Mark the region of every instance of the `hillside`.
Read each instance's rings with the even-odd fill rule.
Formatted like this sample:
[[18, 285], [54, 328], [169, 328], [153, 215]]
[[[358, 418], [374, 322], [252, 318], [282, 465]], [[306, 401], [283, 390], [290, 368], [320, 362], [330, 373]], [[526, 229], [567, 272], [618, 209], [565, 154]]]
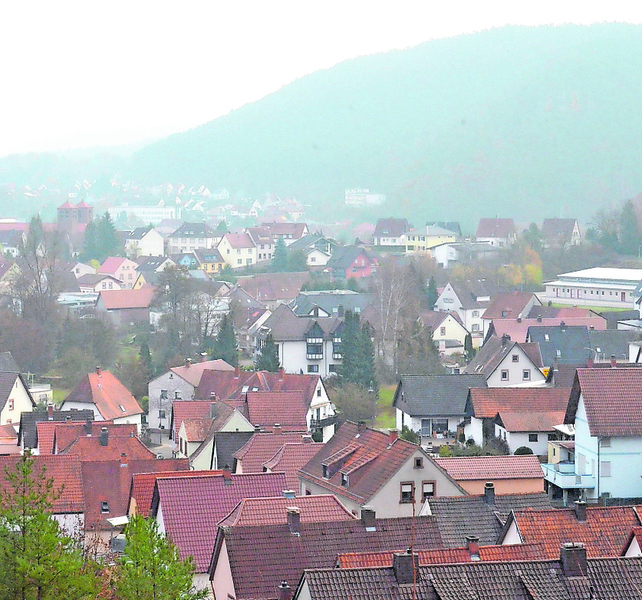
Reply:
[[354, 59], [305, 77], [260, 100], [195, 129], [152, 144], [134, 155], [130, 174], [152, 181], [171, 180], [205, 181], [208, 185], [259, 194], [269, 190], [328, 207], [341, 201], [344, 188], [360, 186], [389, 195], [389, 205], [383, 212], [400, 211], [416, 220], [455, 218], [470, 222], [484, 215], [506, 214], [521, 219], [537, 219], [540, 215], [585, 217], [600, 205], [635, 195], [642, 189], [642, 145], [639, 141], [642, 119], [639, 100], [642, 96], [642, 27], [622, 24], [605, 24], [589, 26], [511, 27], [425, 43], [414, 48]]

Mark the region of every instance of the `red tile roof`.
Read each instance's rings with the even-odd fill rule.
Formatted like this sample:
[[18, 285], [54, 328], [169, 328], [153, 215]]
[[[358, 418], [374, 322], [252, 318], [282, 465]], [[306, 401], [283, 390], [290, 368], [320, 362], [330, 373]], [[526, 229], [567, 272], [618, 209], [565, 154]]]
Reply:
[[295, 507], [300, 510], [300, 522], [323, 522], [349, 520], [356, 519], [339, 501], [334, 495], [327, 495], [313, 495], [288, 498], [282, 496], [270, 498], [257, 498], [243, 499], [218, 525], [223, 526], [250, 526], [287, 524], [287, 508]]
[[197, 573], [203, 573], [207, 571], [212, 555], [217, 529], [216, 525], [223, 518], [244, 498], [273, 497], [280, 495], [285, 487], [285, 476], [281, 473], [261, 473], [255, 474], [231, 475], [229, 482], [221, 475], [207, 475], [199, 477], [179, 478], [159, 478], [156, 482], [151, 514], [156, 515], [160, 504], [166, 534], [177, 547], [182, 557], [193, 556]]
[[622, 507], [613, 506], [609, 507], [587, 507], [586, 512], [586, 521], [579, 521], [574, 509], [528, 510], [514, 511], [508, 519], [507, 526], [515, 522], [524, 543], [541, 543], [544, 547], [545, 557], [551, 559], [558, 558], [561, 544], [567, 542], [580, 542], [586, 546], [588, 557], [594, 558], [598, 557], [619, 556], [633, 528], [641, 524], [636, 507], [628, 506]]
[[279, 433], [256, 433], [244, 446], [234, 453], [234, 457], [241, 463], [241, 468], [243, 473], [259, 473], [263, 472], [263, 464], [271, 459], [280, 449], [286, 443], [301, 443], [304, 435], [308, 435], [304, 432], [288, 433], [281, 432]]
[[203, 442], [208, 435], [213, 420], [209, 418], [198, 418], [196, 419], [184, 419], [183, 424], [185, 431], [187, 442]]
[[298, 427], [300, 431], [307, 431], [306, 417], [308, 409], [308, 403], [305, 392], [300, 390], [292, 390], [290, 391], [268, 392], [264, 391], [254, 392], [247, 391], [246, 398], [249, 420], [253, 425], [270, 426], [277, 424], [287, 427]]
[[[53, 480], [53, 487], [55, 491], [62, 490], [60, 497], [53, 501], [53, 512], [58, 514], [67, 513], [80, 513], [84, 511], [85, 505], [85, 500], [83, 492], [83, 484], [81, 472], [81, 462], [77, 456], [60, 456], [51, 455], [47, 456], [33, 456], [34, 473], [45, 472], [45, 478]], [[0, 456], [0, 473], [4, 474], [6, 469], [14, 473], [15, 466], [21, 459], [16, 456]], [[4, 491], [9, 489], [9, 484], [3, 475], [0, 479], [0, 490]]]
[[503, 388], [471, 388], [469, 392], [468, 407], [476, 418], [494, 418], [499, 413], [517, 412], [521, 413], [534, 410], [539, 412], [558, 411], [566, 411], [569, 399], [569, 389], [563, 388], [518, 387], [512, 388], [507, 387]]
[[81, 461], [116, 460], [128, 461], [133, 460], [151, 460], [155, 459], [155, 454], [148, 449], [138, 437], [119, 437], [115, 439], [108, 439], [106, 447], [101, 445], [99, 437], [80, 437], [67, 448], [60, 453], [62, 454], [79, 456]]
[[484, 319], [498, 319], [507, 318], [514, 319], [527, 316], [522, 314], [535, 294], [528, 292], [519, 292], [515, 291], [513, 292], [498, 294], [491, 300], [482, 317]]
[[493, 321], [494, 333], [500, 338], [505, 334], [510, 336], [512, 341], [520, 342], [521, 343], [526, 341], [527, 334], [530, 327], [551, 326], [558, 326], [563, 322], [569, 326], [584, 326], [598, 330], [607, 330], [607, 320], [593, 312], [589, 315], [585, 316], [568, 316], [544, 317], [538, 320], [537, 318], [526, 318], [519, 321], [516, 319], [501, 319], [497, 318]]
[[500, 411], [499, 416], [499, 422], [508, 432], [552, 432], [555, 425], [561, 425], [564, 421], [565, 411], [543, 411], [521, 412]]
[[127, 259], [122, 257], [108, 257], [100, 266], [96, 272], [106, 274], [114, 274], [120, 267], [123, 263]]
[[[494, 561], [509, 561], [540, 560], [545, 558], [543, 546], [539, 544], [515, 544], [506, 545], [479, 546], [475, 554], [479, 561], [485, 562]], [[389, 567], [393, 566], [393, 557], [396, 552], [404, 552], [403, 547], [395, 550], [380, 552], [346, 553], [338, 555], [337, 563], [339, 568], [356, 568]], [[415, 550], [418, 555], [420, 565], [466, 563], [477, 561], [470, 558], [473, 554], [466, 548], [445, 548], [443, 549]]]
[[111, 421], [91, 421], [91, 436], [87, 436], [85, 423], [75, 422], [45, 422], [43, 427], [41, 423], [38, 423], [38, 434], [43, 428], [49, 436], [49, 433], [46, 428], [50, 424], [53, 431], [52, 447], [52, 452], [61, 453], [70, 447], [70, 445], [81, 437], [87, 437], [95, 439], [99, 437], [103, 427], [107, 428], [108, 434], [108, 438], [128, 438], [137, 435], [137, 426], [134, 424], [115, 424]]
[[195, 363], [191, 363], [190, 366], [184, 365], [176, 367], [172, 367], [170, 370], [177, 375], [190, 383], [194, 387], [198, 386], [202, 375], [205, 370], [224, 371], [234, 372], [234, 367], [230, 365], [222, 359], [215, 359], [217, 360], [212, 360]]
[[516, 233], [513, 218], [481, 218], [479, 222], [476, 234], [476, 238], [483, 237], [491, 237], [506, 238]]
[[146, 473], [138, 473], [133, 475], [130, 496], [130, 511], [131, 509], [131, 501], [135, 502], [135, 509], [137, 513], [147, 518], [150, 513], [153, 494], [156, 480], [160, 477], [188, 477], [210, 475], [219, 475], [223, 472], [219, 470], [208, 471], [206, 470], [200, 471], [185, 470], [183, 471], [169, 471]]
[[457, 481], [478, 480], [489, 481], [503, 479], [523, 479], [538, 478], [543, 479], [543, 472], [538, 459], [535, 455], [510, 455], [506, 456], [483, 456], [436, 458], [435, 462]]
[[246, 233], [241, 233], [237, 234], [229, 233], [224, 236], [229, 243], [232, 248], [255, 248], [255, 245], [250, 236]]
[[584, 403], [590, 432], [592, 436], [635, 436], [642, 435], [642, 371], [638, 368], [608, 368], [604, 369], [580, 368], [577, 372], [575, 382], [571, 393], [565, 420], [566, 423], [573, 423], [578, 404], [581, 396]]
[[285, 443], [276, 453], [276, 454], [263, 464], [263, 467], [273, 472], [285, 472], [288, 489], [299, 490], [298, 472], [303, 466], [309, 462], [312, 458], [325, 444], [319, 443], [312, 443], [299, 442], [295, 443]]
[[178, 440], [178, 435], [181, 423], [187, 419], [201, 419], [209, 415], [213, 402], [209, 400], [203, 401], [195, 401], [183, 400], [181, 401], [174, 401], [172, 404], [173, 415], [172, 416], [174, 432], [174, 440]]
[[85, 404], [94, 404], [104, 420], [111, 420], [140, 414], [144, 412], [131, 393], [112, 373], [103, 370], [99, 373], [91, 373], [85, 377], [67, 397], [63, 403], [74, 402]]
[[48, 455], [53, 454], [54, 448], [55, 430], [56, 422], [42, 421], [44, 422], [37, 422], [36, 424], [38, 444], [37, 447], [40, 455]]
[[145, 285], [138, 289], [112, 290], [102, 290], [99, 296], [106, 310], [114, 310], [144, 308], [149, 308], [154, 296], [155, 289], [153, 286]]

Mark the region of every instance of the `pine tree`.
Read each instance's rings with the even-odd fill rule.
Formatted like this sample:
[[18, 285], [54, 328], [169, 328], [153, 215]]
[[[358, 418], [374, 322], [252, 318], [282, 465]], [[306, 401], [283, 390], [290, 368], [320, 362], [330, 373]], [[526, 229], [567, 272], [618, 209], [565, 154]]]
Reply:
[[360, 323], [359, 315], [350, 311], [346, 311], [343, 326], [341, 330], [342, 360], [338, 373], [342, 381], [357, 384], [367, 389], [378, 390], [377, 386], [374, 356], [374, 347], [372, 341], [372, 330], [368, 323]]
[[100, 261], [104, 261], [107, 257], [117, 255], [121, 253], [120, 242], [113, 222], [109, 213], [105, 212], [103, 216], [98, 221], [96, 228], [96, 233], [97, 257]]
[[472, 361], [476, 353], [474, 348], [471, 334], [467, 333], [465, 338], [464, 345], [464, 352], [467, 363], [468, 362]]
[[623, 207], [620, 216], [619, 237], [620, 241], [619, 246], [619, 250], [622, 254], [631, 255], [639, 255], [642, 242], [638, 225], [636, 213], [632, 201], [628, 200]]
[[433, 310], [438, 298], [438, 293], [436, 284], [435, 280], [432, 275], [429, 280], [427, 291], [427, 296], [428, 306], [430, 310]]
[[98, 233], [96, 223], [95, 221], [91, 221], [85, 228], [84, 237], [83, 251], [80, 257], [82, 261], [87, 262], [98, 257], [99, 253], [98, 248]]
[[259, 370], [274, 372], [278, 371], [280, 364], [278, 354], [278, 348], [271, 334], [268, 334], [263, 344], [260, 352], [257, 358], [255, 368]]
[[196, 591], [193, 585], [194, 566], [191, 557], [181, 561], [178, 551], [165, 536], [158, 532], [158, 526], [155, 520], [147, 520], [139, 515], [132, 518], [125, 530], [126, 544], [124, 553], [117, 565], [114, 580], [114, 586], [118, 600], [197, 600], [208, 597], [207, 589]]
[[272, 267], [273, 271], [278, 272], [283, 272], [287, 271], [288, 267], [288, 260], [287, 249], [283, 238], [279, 237], [276, 242], [272, 262]]
[[222, 319], [219, 331], [213, 343], [212, 355], [212, 359], [222, 359], [232, 366], [238, 366], [238, 346], [234, 329], [233, 317], [228, 313]]

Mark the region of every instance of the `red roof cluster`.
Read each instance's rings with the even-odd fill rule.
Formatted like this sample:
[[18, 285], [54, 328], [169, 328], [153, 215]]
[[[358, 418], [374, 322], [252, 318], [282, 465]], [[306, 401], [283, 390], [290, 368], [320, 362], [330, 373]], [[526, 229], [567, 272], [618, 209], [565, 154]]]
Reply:
[[513, 388], [503, 387], [505, 388], [471, 388], [469, 392], [469, 402], [475, 418], [493, 418], [499, 413], [517, 412], [521, 413], [532, 411], [542, 412], [557, 411], [566, 411], [568, 403], [570, 390], [566, 388], [525, 387]]
[[435, 458], [435, 462], [449, 474], [455, 481], [482, 480], [489, 481], [503, 479], [525, 479], [536, 478], [543, 479], [543, 472], [538, 459], [535, 455], [501, 455], [497, 456], [482, 456]]
[[316, 445], [309, 437], [306, 433], [299, 432], [291, 433], [279, 432], [268, 433], [257, 433], [241, 448], [233, 455], [241, 464], [242, 473], [259, 473], [263, 472], [263, 464], [272, 459], [285, 443], [301, 443], [304, 438], [312, 445]]

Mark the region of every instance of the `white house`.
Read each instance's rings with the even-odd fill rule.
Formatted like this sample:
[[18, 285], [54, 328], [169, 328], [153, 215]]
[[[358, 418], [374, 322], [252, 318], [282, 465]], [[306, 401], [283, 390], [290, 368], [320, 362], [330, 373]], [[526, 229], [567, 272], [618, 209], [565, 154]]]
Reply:
[[127, 233], [125, 240], [125, 251], [128, 257], [132, 259], [136, 259], [140, 256], [164, 256], [164, 241], [163, 237], [157, 230], [152, 227], [141, 227]]
[[20, 421], [20, 414], [23, 412], [32, 412], [36, 405], [23, 378], [19, 373], [13, 372], [0, 372], [0, 426], [10, 424], [18, 424]]
[[444, 288], [439, 296], [435, 305], [435, 310], [446, 312], [456, 312], [459, 316], [464, 326], [471, 334], [474, 348], [478, 348], [483, 340], [484, 324], [482, 319], [484, 312], [490, 301], [490, 294], [482, 290], [477, 291], [448, 283]]

